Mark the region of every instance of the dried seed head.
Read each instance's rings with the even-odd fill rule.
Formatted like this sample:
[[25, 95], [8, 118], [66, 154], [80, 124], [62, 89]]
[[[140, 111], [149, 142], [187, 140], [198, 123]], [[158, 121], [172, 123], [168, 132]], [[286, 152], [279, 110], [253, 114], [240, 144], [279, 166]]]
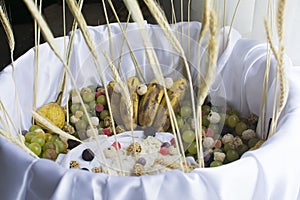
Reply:
[[80, 168], [80, 164], [76, 161], [72, 160], [71, 162], [70, 160], [70, 164], [69, 167], [72, 168]]
[[137, 162], [134, 166], [134, 171], [135, 175], [140, 176], [144, 174], [145, 172], [144, 166], [138, 163]]
[[141, 145], [137, 142], [133, 142], [135, 143], [130, 144], [127, 149], [127, 152], [132, 153], [137, 152], [135, 153], [140, 153], [142, 150]]

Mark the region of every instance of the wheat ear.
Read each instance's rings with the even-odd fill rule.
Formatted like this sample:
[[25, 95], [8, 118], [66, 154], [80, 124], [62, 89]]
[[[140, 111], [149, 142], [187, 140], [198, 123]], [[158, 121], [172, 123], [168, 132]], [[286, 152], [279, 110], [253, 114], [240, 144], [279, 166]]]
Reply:
[[[14, 64], [14, 60], [13, 56], [15, 47], [15, 41], [12, 28], [7, 16], [5, 7], [2, 8], [1, 4], [0, 7], [0, 20], [3, 26], [8, 40], [10, 51], [12, 71], [13, 71], [13, 78], [15, 89], [15, 98], [16, 96], [15, 103], [16, 109], [19, 129], [22, 129], [21, 128], [21, 117], [19, 105], [19, 97], [17, 89], [16, 76]], [[20, 138], [21, 130], [17, 131]]]
[[3, 26], [5, 32], [7, 36], [9, 47], [11, 52], [13, 52], [15, 47], [15, 42], [13, 32], [9, 21], [6, 14], [5, 15], [5, 10], [3, 9], [1, 5], [0, 6], [0, 20]]
[[[159, 24], [162, 29], [162, 30], [169, 40], [174, 48], [179, 52], [183, 59], [184, 60], [187, 71], [189, 71], [187, 62], [182, 48], [172, 31], [162, 11], [157, 3], [151, 0], [146, 0], [143, 2], [145, 2], [153, 16], [154, 16], [156, 20]], [[179, 146], [183, 156], [185, 162], [186, 158], [184, 154], [184, 149], [182, 141], [180, 136], [178, 135], [180, 134], [177, 123], [175, 114], [170, 102], [170, 100], [165, 87], [164, 83], [163, 82], [165, 98], [166, 98], [167, 107], [169, 111], [171, 126], [176, 139], [176, 143], [180, 142], [179, 143]], [[182, 169], [184, 169], [184, 165], [181, 165]], [[158, 67], [160, 71], [162, 69]]]
[[0, 114], [0, 121], [2, 125], [6, 128], [6, 130], [2, 129], [0, 129], [0, 135], [1, 135], [9, 141], [18, 146], [26, 152], [35, 158], [37, 158], [39, 157], [35, 155], [25, 144], [23, 135], [19, 134], [17, 139], [11, 130], [10, 131], [9, 122], [10, 122], [15, 130], [16, 131], [17, 131], [16, 128], [12, 122], [12, 121], [7, 112], [1, 100], [0, 101], [0, 110], [4, 115], [5, 119], [2, 118]]
[[[73, 0], [67, 0], [68, 5], [71, 11], [79, 26], [86, 43], [94, 59], [94, 61], [103, 85], [106, 93], [108, 93], [107, 89], [106, 80], [104, 74], [102, 73], [104, 70], [102, 66], [100, 64], [99, 59], [89, 33], [86, 22], [82, 14], [78, 9], [78, 6], [76, 6], [76, 2]], [[116, 82], [121, 88], [122, 95], [123, 95], [126, 102], [127, 107], [131, 116], [133, 116], [133, 108], [132, 103], [127, 85], [121, 79], [118, 73], [118, 71], [108, 55], [105, 50], [101, 49], [104, 56], [107, 61], [112, 72], [114, 76]], [[115, 141], [117, 141], [116, 133], [111, 107], [109, 95], [106, 96], [107, 100], [108, 110], [109, 110], [112, 121], [113, 133], [114, 133]], [[117, 154], [121, 170], [123, 173], [122, 167], [122, 163], [118, 151]], [[132, 134], [133, 132], [133, 123], [131, 120], [131, 124]]]
[[[88, 113], [85, 106], [80, 94], [80, 93], [76, 85], [76, 82], [69, 68], [69, 67], [60, 54], [56, 46], [53, 35], [47, 24], [38, 10], [34, 4], [32, 0], [23, 0], [25, 4], [40, 27], [43, 35], [52, 50], [57, 57], [62, 63], [68, 74], [69, 75], [73, 85], [76, 93], [79, 97], [80, 103], [83, 107], [84, 114], [88, 116]], [[89, 117], [87, 119], [90, 126], [92, 127], [92, 123]], [[99, 145], [99, 142], [96, 136], [96, 141]], [[105, 158], [103, 154], [104, 161], [106, 164], [106, 160]], [[97, 135], [96, 131], [94, 131], [94, 135]]]
[[[209, 29], [210, 17], [211, 3], [209, 0], [205, 0], [204, 3], [203, 17], [202, 18], [201, 27], [198, 42], [198, 63], [197, 67], [198, 71], [198, 83], [200, 86], [201, 82], [201, 45], [203, 40], [206, 33]], [[201, 92], [199, 86], [198, 91], [198, 97]], [[199, 102], [198, 103], [199, 105]]]
[[[284, 35], [284, 29], [286, 4], [286, 0], [279, 0], [277, 9], [276, 18], [277, 31], [279, 43], [278, 51], [275, 49], [271, 38], [269, 32], [270, 32], [266, 22], [265, 21], [265, 25], [267, 34], [268, 43], [269, 42], [274, 55], [277, 62], [277, 70], [279, 77], [279, 96], [278, 103], [276, 98], [274, 98], [274, 106], [277, 102], [276, 112], [275, 116], [275, 118], [273, 113], [273, 117], [272, 130], [269, 134], [269, 138], [275, 134], [277, 127], [278, 120], [283, 109], [287, 101], [289, 89], [288, 82], [286, 78], [286, 76], [283, 58], [284, 60], [284, 47], [283, 43]], [[276, 81], [277, 83], [278, 76], [276, 76]], [[275, 92], [273, 93], [276, 93], [276, 89]]]
[[[196, 118], [201, 124], [202, 122], [201, 107], [204, 102], [205, 99], [209, 92], [209, 89], [212, 83], [213, 83], [215, 72], [217, 62], [218, 48], [218, 41], [217, 37], [218, 33], [216, 28], [217, 26], [217, 22], [215, 14], [213, 11], [210, 11], [210, 24], [209, 22], [210, 38], [208, 44], [208, 60], [206, 72], [203, 82], [199, 87], [201, 88], [197, 91], [200, 91], [200, 94], [198, 95], [197, 104], [198, 105], [197, 118]], [[204, 164], [203, 157], [202, 152], [203, 154], [202, 147], [202, 126], [199, 126], [199, 130], [200, 134], [199, 133], [201, 159], [202, 165]]]

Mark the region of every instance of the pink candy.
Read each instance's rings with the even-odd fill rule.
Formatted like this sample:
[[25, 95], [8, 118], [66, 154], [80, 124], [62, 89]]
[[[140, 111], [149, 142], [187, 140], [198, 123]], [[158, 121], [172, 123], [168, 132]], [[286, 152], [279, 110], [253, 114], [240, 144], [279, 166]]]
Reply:
[[177, 145], [176, 144], [175, 138], [173, 138], [170, 140], [170, 144], [173, 146]]
[[111, 135], [110, 129], [108, 128], [106, 128], [102, 130], [102, 134], [109, 136]]
[[214, 132], [211, 128], [207, 128], [205, 132], [206, 137], [213, 137], [214, 136]]
[[221, 140], [215, 140], [214, 147], [217, 148], [221, 148], [222, 147], [222, 143]]
[[167, 156], [169, 152], [169, 148], [163, 147], [160, 148], [160, 153], [165, 156], [166, 154]]
[[119, 142], [115, 142], [111, 145], [117, 149], [121, 149], [121, 144]]
[[99, 91], [98, 92], [97, 91], [95, 95], [96, 99], [98, 96], [104, 95], [106, 94], [100, 91]]
[[104, 110], [104, 106], [102, 104], [98, 104], [95, 106], [95, 110], [98, 112], [102, 112]]

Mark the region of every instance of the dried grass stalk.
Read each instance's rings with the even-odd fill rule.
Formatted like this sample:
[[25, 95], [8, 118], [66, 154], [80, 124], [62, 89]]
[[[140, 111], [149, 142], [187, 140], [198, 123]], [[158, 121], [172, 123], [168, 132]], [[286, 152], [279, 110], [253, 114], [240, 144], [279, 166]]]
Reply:
[[0, 134], [6, 138], [7, 140], [21, 148], [23, 150], [30, 155], [37, 159], [39, 159], [39, 157], [30, 150], [25, 144], [26, 143], [19, 141], [21, 140], [16, 139], [11, 132], [7, 132], [6, 130], [0, 129]]
[[12, 28], [9, 21], [5, 11], [5, 8], [4, 10], [0, 4], [0, 20], [3, 26], [5, 32], [7, 36], [9, 47], [11, 52], [13, 52], [15, 47], [15, 42], [13, 33]]
[[0, 135], [1, 135], [7, 140], [18, 146], [30, 155], [34, 157], [35, 158], [39, 158], [25, 145], [25, 143], [23, 135], [19, 134], [17, 134], [17, 136], [10, 130], [9, 123], [10, 122], [14, 129], [15, 133], [17, 133], [17, 130], [7, 112], [3, 104], [0, 99], [0, 110], [4, 115], [5, 119], [2, 118], [0, 114], [0, 120], [1, 124], [5, 127], [6, 130], [2, 129], [0, 129]]
[[[79, 97], [80, 103], [83, 107], [84, 114], [87, 116], [88, 116], [88, 113], [85, 107], [79, 91], [76, 85], [76, 82], [67, 64], [62, 57], [59, 52], [55, 44], [53, 35], [49, 28], [47, 24], [41, 15], [32, 1], [33, 0], [24, 0], [25, 3], [29, 10], [40, 27], [43, 35], [44, 35], [44, 37], [48, 43], [50, 47], [53, 51], [54, 53], [63, 64], [63, 65], [67, 72], [71, 80], [74, 87], [76, 93]], [[91, 127], [92, 127], [92, 124], [90, 118], [88, 117], [88, 122]], [[94, 135], [98, 135], [96, 131], [93, 131]], [[99, 142], [96, 136], [96, 141], [99, 145]], [[106, 159], [104, 161], [106, 164]], [[104, 156], [103, 154], [103, 158], [105, 158]]]
[[204, 6], [203, 15], [201, 23], [201, 27], [199, 39], [199, 44], [200, 46], [203, 39], [205, 34], [209, 29], [210, 13], [209, 15], [211, 8], [211, 1], [209, 0], [204, 0]]
[[203, 83], [200, 87], [201, 88], [200, 90], [201, 92], [199, 98], [199, 104], [202, 105], [205, 99], [208, 94], [209, 89], [211, 84], [212, 84], [214, 77], [216, 66], [218, 51], [218, 45], [217, 34], [218, 34], [216, 29], [217, 25], [215, 13], [214, 12], [210, 12], [210, 21], [209, 28], [211, 36], [208, 44], [208, 58], [209, 56], [208, 64], [206, 72]]
[[[13, 78], [15, 89], [15, 103], [19, 128], [21, 125], [21, 116], [19, 106], [19, 96], [17, 91], [16, 76], [14, 65], [14, 60], [13, 56], [15, 47], [15, 42], [13, 32], [11, 25], [7, 16], [5, 7], [2, 8], [1, 4], [0, 6], [0, 20], [3, 26], [8, 40], [10, 51], [11, 60], [12, 64], [11, 63], [13, 74]], [[21, 134], [21, 132], [19, 129], [19, 134]]]
[[[111, 0], [108, 0], [108, 2], [116, 18], [122, 33], [124, 37], [124, 39], [121, 49], [122, 47], [122, 53], [124, 46], [124, 42], [126, 42], [132, 60], [135, 68], [139, 76], [143, 81], [145, 84], [146, 82], [146, 80], [141, 70], [140, 66], [139, 66], [136, 58], [132, 50], [132, 48], [129, 42], [127, 37], [126, 32], [121, 24], [120, 20], [117, 13]], [[127, 28], [130, 19], [131, 13], [129, 12], [128, 18], [127, 21], [126, 26]], [[121, 63], [119, 61], [118, 72], [120, 71], [120, 65]], [[121, 62], [121, 57], [120, 60]], [[122, 55], [121, 56], [122, 58]]]
[[[287, 101], [289, 89], [288, 82], [286, 78], [286, 74], [284, 66], [284, 47], [283, 43], [284, 35], [284, 28], [286, 4], [286, 0], [279, 0], [277, 9], [276, 18], [277, 31], [279, 43], [278, 50], [276, 51], [270, 32], [271, 32], [267, 22], [265, 20], [265, 27], [267, 35], [267, 39], [277, 62], [277, 69], [278, 77], [276, 74], [276, 86], [277, 84], [277, 80], [279, 76], [279, 93], [278, 102], [277, 100], [277, 96], [275, 95], [277, 90], [278, 89], [275, 89], [274, 94], [274, 107], [272, 127], [268, 137], [270, 137], [274, 135], [276, 131], [277, 127], [277, 124], [281, 113]], [[275, 107], [276, 103], [278, 105]]]
[[71, 135], [65, 132], [56, 126], [51, 122], [47, 119], [36, 112], [34, 111], [32, 111], [33, 118], [35, 118], [35, 120], [41, 124], [46, 127], [51, 131], [58, 134], [62, 137], [68, 139], [74, 140], [79, 142], [82, 143], [82, 141]]
[[285, 19], [284, 21], [286, 11], [286, 7], [287, 1], [285, 0], [279, 0], [278, 3], [276, 18], [276, 22], [277, 28], [278, 38], [279, 42], [282, 42], [283, 40], [284, 34], [283, 36], [284, 29], [284, 25]]
[[[215, 72], [217, 62], [218, 48], [218, 39], [217, 37], [218, 33], [216, 28], [217, 26], [217, 22], [215, 14], [213, 11], [210, 11], [210, 23], [209, 21], [210, 38], [208, 44], [208, 57], [206, 73], [204, 77], [203, 83], [199, 86], [199, 92], [197, 101], [198, 105], [197, 118], [196, 118], [201, 124], [202, 122], [202, 114], [201, 107], [204, 102], [205, 99], [209, 92], [209, 89], [212, 83], [213, 83]], [[200, 164], [204, 165], [202, 145], [202, 127], [200, 124], [199, 128], [199, 132], [200, 150], [201, 157], [200, 155], [201, 161], [199, 158]]]
[[[185, 161], [184, 151], [181, 139], [177, 134], [178, 132], [178, 125], [177, 127], [177, 131], [174, 130], [174, 121], [176, 125], [175, 115], [170, 102], [165, 86], [163, 74], [159, 65], [159, 63], [154, 50], [152, 49], [154, 48], [148, 48], [152, 46], [147, 32], [144, 23], [144, 19], [138, 4], [136, 0], [124, 0], [125, 4], [128, 9], [132, 14], [133, 19], [136, 21], [140, 29], [142, 37], [144, 42], [144, 46], [147, 47], [145, 50], [148, 59], [151, 67], [156, 79], [157, 79], [159, 84], [163, 85], [164, 90], [164, 94], [166, 98], [166, 101], [168, 109], [170, 114], [170, 118], [173, 131], [175, 138], [179, 139], [179, 146], [183, 154]], [[156, 5], [154, 3], [154, 9], [158, 9]], [[148, 6], [151, 12], [152, 12], [150, 6]], [[163, 19], [165, 19], [164, 17], [160, 15]], [[156, 20], [159, 22], [158, 18]], [[169, 28], [168, 26], [165, 28]], [[146, 0], [145, 3], [147, 4]], [[178, 143], [178, 141], [175, 142]], [[182, 168], [183, 170], [183, 165]]]
[[[204, 3], [204, 7], [202, 20], [200, 34], [199, 33], [198, 48], [198, 63], [197, 67], [198, 71], [198, 83], [200, 86], [201, 80], [201, 45], [203, 40], [206, 33], [209, 29], [210, 17], [210, 13], [209, 15], [211, 8], [211, 1], [205, 0]], [[198, 99], [199, 97], [200, 92], [201, 94], [200, 88], [199, 86], [198, 91]], [[199, 102], [198, 103], [199, 105]]]
[[225, 47], [226, 49], [229, 43], [230, 37], [232, 31], [234, 20], [236, 16], [238, 10], [241, 0], [238, 0], [237, 4], [234, 11], [233, 16], [231, 20], [230, 28], [228, 34]]
[[[87, 26], [86, 22], [75, 1], [73, 0], [67, 0], [67, 3], [71, 11], [79, 26], [86, 43], [94, 59], [96, 66], [97, 69], [106, 93], [108, 94], [107, 86], [106, 84], [106, 80], [104, 74], [102, 73], [104, 70], [100, 64], [96, 49], [92, 41], [91, 37], [87, 28]], [[131, 100], [129, 91], [126, 84], [122, 81], [115, 66], [107, 54], [103, 49], [101, 49], [103, 54], [104, 55], [115, 78], [116, 82], [121, 88], [121, 92], [127, 101], [126, 100], [126, 105], [128, 105], [129, 112], [132, 117], [133, 115], [133, 108]], [[115, 139], [117, 142], [115, 126], [113, 118], [112, 113], [109, 95], [106, 96], [107, 100], [107, 103], [112, 123], [113, 131]], [[120, 159], [119, 152], [117, 152], [117, 154], [121, 170], [122, 172], [122, 163]], [[133, 122], [131, 122], [132, 129], [133, 131]], [[93, 132], [96, 138], [97, 133]], [[97, 145], [100, 147], [100, 144]], [[88, 119], [90, 121], [89, 116]]]

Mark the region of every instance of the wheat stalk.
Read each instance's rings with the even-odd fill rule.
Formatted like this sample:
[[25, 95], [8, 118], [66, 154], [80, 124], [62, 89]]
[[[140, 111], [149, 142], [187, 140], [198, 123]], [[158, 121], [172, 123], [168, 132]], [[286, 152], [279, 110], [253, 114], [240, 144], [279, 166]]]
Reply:
[[[179, 145], [183, 155], [183, 159], [186, 160], [184, 153], [184, 149], [182, 143], [181, 138], [178, 136], [179, 132], [178, 126], [176, 121], [176, 117], [170, 102], [170, 100], [168, 96], [164, 81], [162, 80], [163, 78], [162, 74], [161, 69], [155, 53], [152, 48], [150, 51], [146, 48], [146, 52], [148, 56], [150, 63], [154, 63], [154, 65], [151, 65], [153, 71], [158, 70], [156, 71], [160, 73], [155, 74], [155, 76], [161, 85], [163, 85], [165, 98], [166, 98], [167, 107], [169, 111], [170, 118], [173, 131], [174, 134], [176, 139], [179, 139]], [[163, 15], [161, 10], [157, 4], [153, 1], [149, 1], [145, 0], [145, 2], [153, 16], [154, 16], [156, 20], [163, 29], [162, 29], [167, 36], [171, 37], [172, 44], [179, 52], [183, 51], [178, 41], [173, 34], [164, 15]], [[145, 34], [142, 34], [144, 40], [146, 45], [144, 46], [151, 46], [148, 40], [148, 37], [146, 31]], [[142, 15], [138, 16], [137, 15], [141, 27], [143, 27], [144, 26], [141, 19], [143, 19]], [[181, 55], [185, 58], [185, 55], [182, 54]], [[185, 64], [187, 64], [186, 59], [185, 60]], [[178, 143], [178, 141], [175, 142]]]
[[226, 18], [227, 14], [226, 16], [227, 11], [226, 6], [227, 5], [227, 1], [225, 0], [223, 2], [223, 34], [222, 47], [222, 51], [226, 50], [225, 49], [225, 32]]
[[[200, 86], [201, 82], [201, 47], [202, 41], [206, 33], [209, 29], [210, 17], [210, 13], [209, 15], [211, 8], [211, 2], [207, 0], [205, 0], [204, 3], [204, 7], [202, 20], [200, 32], [198, 42], [198, 66], [197, 64], [198, 72], [198, 83]], [[201, 92], [199, 86], [198, 91], [198, 97]], [[198, 103], [199, 105], [199, 102]]]
[[[113, 4], [111, 0], [108, 0], [108, 2], [116, 18], [122, 33], [124, 37], [124, 42], [126, 42], [128, 48], [130, 53], [131, 58], [133, 62], [135, 68], [139, 76], [144, 81], [142, 82], [146, 83], [146, 80], [141, 70], [140, 66], [139, 66], [136, 58], [132, 50], [132, 48], [127, 37], [126, 32], [121, 24], [120, 20], [115, 9]], [[131, 14], [129, 13], [126, 26], [127, 26], [128, 22], [130, 18]], [[122, 45], [122, 50], [123, 48], [123, 43]], [[122, 55], [121, 56], [122, 58]]]
[[[19, 97], [17, 89], [16, 76], [14, 64], [14, 60], [13, 56], [15, 47], [15, 41], [12, 28], [7, 16], [5, 7], [2, 8], [1, 4], [0, 7], [0, 18], [1, 24], [2, 24], [8, 40], [10, 51], [12, 71], [13, 71], [13, 78], [15, 89], [15, 98], [16, 96], [15, 103], [17, 115], [18, 123], [19, 128], [21, 128], [21, 116], [19, 106]], [[21, 130], [18, 130], [19, 134], [21, 134]]]
[[5, 120], [3, 119], [2, 118], [0, 114], [0, 121], [3, 126], [5, 126], [6, 130], [0, 129], [0, 134], [4, 137], [9, 141], [15, 144], [35, 158], [37, 158], [39, 157], [35, 155], [25, 144], [23, 135], [19, 134], [16, 135], [18, 136], [17, 139], [10, 129], [9, 125], [9, 121], [13, 127], [15, 132], [17, 132], [17, 130], [12, 120], [9, 116], [1, 100], [0, 101], [0, 111], [4, 114]]
[[[71, 32], [68, 45], [67, 47], [66, 58], [67, 65], [69, 65], [71, 60], [71, 53], [73, 49], [73, 46], [76, 34], [75, 32], [78, 26], [78, 25], [75, 19], [72, 25]], [[63, 95], [66, 91], [67, 95], [66, 93], [67, 100], [68, 98], [69, 96], [67, 87], [66, 82], [67, 78], [66, 80], [67, 73], [65, 68], [64, 71], [64, 72], [60, 89]], [[81, 10], [83, 5], [83, 0], [79, 0], [78, 5], [78, 9]], [[67, 109], [67, 123], [69, 123], [69, 110]], [[66, 102], [66, 107], [68, 107], [69, 102], [67, 101]], [[65, 6], [65, 0], [63, 1], [63, 5]], [[65, 42], [65, 39], [64, 40]]]
[[[156, 20], [161, 27], [165, 34], [169, 39], [169, 40], [172, 45], [180, 54], [183, 58], [187, 73], [188, 78], [190, 85], [189, 83], [190, 88], [193, 111], [193, 116], [195, 120], [196, 127], [198, 127], [195, 131], [196, 133], [196, 138], [199, 134], [201, 137], [201, 132], [199, 132], [199, 127], [197, 118], [197, 114], [196, 112], [194, 98], [192, 81], [190, 72], [184, 53], [182, 48], [178, 42], [178, 41], [172, 32], [167, 22], [167, 21], [159, 8], [159, 6], [152, 0], [144, 0], [148, 7], [151, 12], [156, 19]], [[211, 31], [211, 34], [215, 36], [216, 38], [216, 28], [215, 30], [216, 25], [215, 20], [215, 16], [213, 20], [214, 24], [210, 27]], [[211, 45], [214, 45], [214, 47], [210, 46], [211, 50], [209, 53], [215, 52], [217, 49], [217, 43], [215, 38], [215, 43], [211, 42]], [[217, 58], [217, 54], [213, 54], [212, 56], [211, 54], [211, 60], [212, 58], [214, 62], [210, 63], [215, 65], [215, 63]], [[202, 144], [200, 142], [200, 149]], [[200, 165], [201, 167], [201, 162]]]
[[[207, 65], [206, 74], [205, 73], [203, 84], [201, 84], [199, 88], [200, 93], [197, 100], [198, 104], [197, 118], [196, 119], [202, 123], [202, 114], [201, 107], [204, 102], [205, 99], [209, 92], [209, 89], [212, 83], [213, 83], [216, 66], [217, 62], [218, 48], [218, 41], [217, 36], [218, 34], [216, 29], [217, 25], [216, 17], [214, 12], [210, 10], [210, 23], [209, 21], [210, 38], [208, 44], [208, 61]], [[202, 152], [202, 126], [199, 126], [199, 133], [200, 147], [200, 151], [201, 155], [200, 158], [203, 159]], [[199, 160], [202, 162], [202, 166], [204, 164], [204, 160]]]
[[[123, 56], [122, 56], [124, 51], [125, 43], [126, 40], [123, 40], [122, 43], [121, 47], [121, 51], [120, 56], [118, 62], [118, 71], [120, 74], [122, 60]], [[125, 33], [126, 33], [128, 29], [128, 26], [131, 14], [129, 13], [127, 18], [125, 30], [124, 29]], [[145, 83], [146, 83], [145, 79], [144, 82]], [[132, 52], [131, 50], [130, 52]]]
[[276, 16], [276, 21], [278, 37], [279, 42], [283, 42], [283, 39], [284, 35], [283, 37], [284, 27], [284, 19], [286, 11], [286, 5], [287, 1], [285, 0], [279, 0], [278, 3], [277, 11]]
[[[34, 21], [35, 44], [35, 63], [34, 80], [34, 86], [33, 103], [33, 109], [36, 110], [37, 99], [38, 83], [38, 73], [39, 69], [38, 65], [39, 59], [39, 53], [40, 35], [40, 28], [38, 26], [36, 21]], [[42, 0], [40, 3], [39, 12], [41, 12], [42, 6]], [[37, 0], [35, 0], [35, 4], [37, 7]], [[33, 122], [34, 124], [34, 120], [33, 118]]]
[[276, 60], [279, 60], [279, 56], [277, 51], [275, 47], [275, 45], [272, 39], [271, 32], [269, 25], [267, 21], [268, 20], [264, 20], [264, 24], [267, 38], [267, 40], [269, 44], [274, 56]]
[[172, 14], [172, 23], [176, 23], [177, 19], [176, 21], [176, 15], [174, 5], [174, 0], [171, 0], [171, 4]]
[[0, 20], [3, 26], [5, 32], [7, 36], [9, 47], [11, 52], [13, 52], [15, 47], [15, 42], [13, 32], [9, 21], [7, 16], [5, 12], [5, 8], [4, 10], [0, 4]]
[[[260, 131], [264, 140], [268, 139], [266, 138], [268, 137], [266, 128], [267, 124], [267, 118], [268, 98], [268, 91], [269, 77], [271, 61], [271, 50], [269, 42], [267, 45], [267, 54], [266, 56], [267, 60], [265, 72], [263, 85], [262, 102], [260, 106], [259, 120], [260, 126]], [[273, 32], [273, 27], [272, 29], [273, 21], [273, 10], [272, 6], [273, 0], [268, 0], [268, 20], [270, 23], [271, 27], [267, 29], [267, 33], [269, 40], [270, 42], [271, 40], [271, 35]], [[268, 24], [266, 20], [265, 23], [265, 27], [269, 25]]]
[[[79, 26], [87, 45], [94, 58], [95, 63], [97, 67], [98, 72], [100, 76], [103, 85], [106, 93], [108, 94], [107, 87], [104, 74], [100, 72], [104, 71], [101, 66], [99, 62], [99, 59], [89, 33], [86, 22], [83, 17], [81, 12], [78, 10], [78, 6], [76, 6], [76, 2], [73, 1], [75, 0], [67, 0], [68, 5], [71, 11]], [[127, 85], [123, 82], [122, 81], [118, 73], [118, 72], [117, 68], [116, 68], [108, 55], [105, 50], [101, 49], [104, 56], [107, 61], [112, 72], [114, 76], [116, 82], [121, 88], [122, 96], [123, 94], [128, 109], [132, 120], [133, 112], [133, 108], [132, 103]], [[115, 141], [117, 141], [115, 128], [111, 107], [109, 95], [106, 95], [108, 108], [112, 122], [113, 131], [115, 139]], [[119, 152], [116, 153], [118, 153], [118, 157], [121, 170], [122, 172], [122, 163], [120, 159]], [[131, 120], [131, 127], [133, 133], [133, 123]]]
[[112, 60], [114, 60], [114, 53], [113, 44], [111, 32], [110, 22], [109, 21], [106, 7], [105, 2], [106, 1], [102, 0], [102, 4], [104, 11], [105, 18], [108, 30], [109, 42], [110, 49], [110, 53], [112, 57]]
[[202, 41], [207, 31], [209, 30], [210, 22], [211, 2], [207, 0], [205, 0], [204, 3], [203, 15], [202, 20], [201, 28], [198, 41], [198, 63], [197, 67], [198, 71], [198, 86], [199, 84], [197, 98], [198, 98], [197, 103], [197, 115], [195, 119], [199, 123], [198, 130], [198, 134], [196, 134], [196, 142], [197, 154], [200, 166], [204, 166], [203, 152], [202, 147], [202, 113], [202, 104], [199, 100], [201, 92], [200, 88], [201, 80], [201, 47]]
[[191, 35], [190, 26], [191, 10], [191, 0], [188, 0], [188, 60], [192, 59], [191, 58], [191, 52], [190, 45], [191, 41], [190, 36]]
[[32, 115], [35, 120], [41, 124], [46, 127], [51, 131], [58, 134], [59, 135], [64, 138], [77, 141], [81, 143], [82, 143], [82, 141], [71, 135], [62, 130], [56, 126], [50, 121], [46, 118], [41, 115], [35, 111], [32, 111]]
[[[76, 85], [76, 82], [69, 68], [69, 67], [60, 54], [55, 44], [54, 38], [52, 33], [47, 24], [34, 4], [32, 0], [24, 0], [25, 5], [26, 5], [34, 18], [40, 27], [43, 35], [52, 50], [57, 57], [62, 63], [68, 74], [69, 75], [73, 85], [76, 93], [79, 97], [80, 103], [83, 107], [84, 114], [88, 117], [88, 113], [85, 106], [80, 94], [80, 93]], [[90, 126], [92, 127], [92, 123], [89, 117], [87, 119]], [[100, 146], [97, 138], [96, 136], [96, 141], [98, 144]], [[96, 131], [94, 131], [94, 135], [97, 135]], [[106, 160], [103, 161], [106, 163]], [[103, 154], [103, 158], [105, 158], [104, 156]]]
[[[166, 99], [167, 106], [170, 113], [170, 115], [171, 123], [174, 134], [177, 139], [179, 138], [180, 144], [181, 145], [179, 145], [184, 157], [184, 161], [186, 159], [184, 155], [184, 151], [181, 139], [177, 134], [178, 132], [178, 125], [177, 127], [177, 131], [174, 131], [174, 121], [176, 122], [174, 112], [171, 106], [169, 96], [168, 98], [167, 92], [163, 78], [163, 75], [159, 66], [159, 63], [153, 48], [149, 48], [145, 49], [147, 57], [149, 61], [150, 65], [154, 73], [155, 77], [161, 85], [163, 85], [164, 92]], [[131, 11], [133, 18], [137, 23], [139, 26], [142, 33], [141, 34], [144, 42], [144, 46], [149, 47], [151, 47], [151, 42], [150, 44], [149, 38], [144, 26], [145, 26], [143, 22], [143, 16], [137, 3], [135, 0], [125, 0], [125, 4], [130, 12]], [[175, 123], [176, 126], [178, 124], [176, 123]], [[175, 142], [178, 143], [178, 141]], [[182, 168], [183, 170], [183, 165]]]
[[236, 16], [238, 10], [241, 0], [238, 0], [237, 4], [234, 11], [233, 16], [231, 20], [230, 27], [227, 38], [225, 47], [226, 49], [229, 43], [230, 36], [232, 31], [234, 20]]
[[[285, 19], [284, 21], [286, 6], [286, 0], [279, 0], [278, 3], [277, 11], [276, 15], [277, 35], [278, 33], [279, 46], [277, 52], [276, 50], [273, 43], [268, 25], [265, 20], [265, 27], [267, 35], [267, 39], [270, 44], [270, 46], [277, 62], [277, 69], [278, 77], [276, 74], [276, 86], [277, 84], [277, 80], [279, 77], [279, 92], [278, 103], [276, 96], [274, 96], [273, 115], [273, 121], [271, 130], [269, 134], [269, 138], [275, 134], [279, 117], [287, 101], [289, 89], [288, 84], [285, 73], [284, 64], [283, 57], [284, 59], [284, 47], [283, 43], [284, 35], [284, 25]], [[277, 90], [278, 89], [275, 89], [274, 94], [275, 95]], [[277, 107], [275, 108], [276, 103], [277, 103]]]
[[209, 0], [204, 0], [204, 4], [203, 15], [201, 23], [201, 27], [199, 37], [199, 45], [200, 45], [203, 39], [205, 34], [209, 29], [210, 14], [211, 6], [211, 1]]
[[2, 129], [0, 129], [0, 134], [3, 136], [9, 141], [16, 145], [22, 149], [27, 153], [37, 159], [39, 159], [39, 157], [35, 154], [22, 142], [14, 137], [13, 137], [11, 132], [8, 132]]

